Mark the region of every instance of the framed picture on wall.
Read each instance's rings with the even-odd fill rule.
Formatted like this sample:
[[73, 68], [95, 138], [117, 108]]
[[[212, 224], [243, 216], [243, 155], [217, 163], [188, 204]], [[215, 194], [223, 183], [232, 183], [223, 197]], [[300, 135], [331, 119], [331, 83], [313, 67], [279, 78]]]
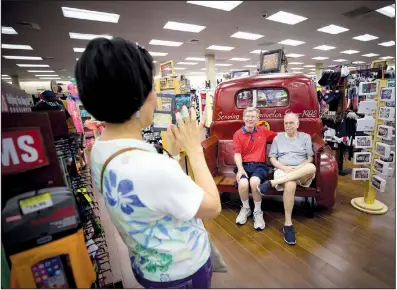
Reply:
[[355, 152], [353, 156], [353, 164], [358, 165], [364, 165], [369, 164], [371, 163], [371, 159], [372, 155], [370, 152]]
[[369, 180], [370, 173], [370, 169], [366, 168], [354, 168], [352, 171], [352, 179], [355, 180]]
[[370, 136], [356, 136], [355, 139], [355, 148], [359, 149], [370, 148], [372, 147], [372, 137]]
[[378, 113], [378, 119], [382, 120], [389, 121], [394, 119], [395, 111], [396, 110], [392, 107], [380, 107]]
[[395, 87], [388, 87], [386, 88], [382, 88], [381, 90], [380, 99], [383, 101], [390, 102], [394, 102], [395, 100]]
[[379, 91], [379, 83], [378, 81], [375, 81], [371, 82], [361, 82], [359, 85], [359, 95], [377, 95]]
[[379, 127], [378, 125], [377, 137], [382, 138], [387, 140], [391, 140], [393, 135], [393, 127], [384, 125], [380, 125]]

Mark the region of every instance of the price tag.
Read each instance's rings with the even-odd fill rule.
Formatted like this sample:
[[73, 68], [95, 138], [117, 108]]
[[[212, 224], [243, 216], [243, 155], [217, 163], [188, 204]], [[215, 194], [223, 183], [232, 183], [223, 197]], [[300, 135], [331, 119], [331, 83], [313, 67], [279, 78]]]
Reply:
[[50, 193], [46, 193], [35, 196], [22, 200], [19, 202], [21, 210], [24, 215], [38, 211], [53, 206], [53, 202]]

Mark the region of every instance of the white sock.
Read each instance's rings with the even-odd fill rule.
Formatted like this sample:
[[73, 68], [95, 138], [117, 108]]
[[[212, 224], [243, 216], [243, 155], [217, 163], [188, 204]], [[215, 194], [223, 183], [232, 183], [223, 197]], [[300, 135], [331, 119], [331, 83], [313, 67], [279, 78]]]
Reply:
[[261, 211], [261, 202], [263, 201], [254, 201], [255, 206], [254, 211], [254, 212]]
[[244, 200], [243, 202], [242, 200], [243, 207], [249, 209], [250, 208], [249, 204], [249, 200]]

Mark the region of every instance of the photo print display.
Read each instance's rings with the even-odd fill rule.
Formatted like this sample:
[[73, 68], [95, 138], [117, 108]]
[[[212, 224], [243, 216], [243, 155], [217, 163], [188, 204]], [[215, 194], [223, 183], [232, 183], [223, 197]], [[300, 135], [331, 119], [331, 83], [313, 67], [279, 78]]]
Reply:
[[377, 81], [373, 81], [375, 82], [361, 82], [359, 85], [359, 95], [377, 95], [379, 90], [379, 82]]
[[368, 118], [362, 118], [357, 120], [357, 128], [356, 130], [361, 132], [363, 131], [367, 132], [368, 131], [373, 131], [375, 126], [375, 119], [371, 117], [366, 117]]
[[391, 107], [380, 107], [378, 113], [378, 119], [382, 120], [387, 121], [393, 120], [395, 115], [395, 109]]
[[386, 157], [380, 157], [380, 160], [385, 161], [383, 162], [394, 163], [395, 161], [395, 152], [393, 151], [391, 151], [389, 157], [385, 158]]
[[354, 168], [352, 171], [352, 179], [355, 180], [369, 180], [370, 173], [370, 169], [366, 168]]
[[378, 102], [370, 100], [372, 101], [363, 101], [359, 102], [358, 110], [357, 113], [360, 114], [374, 114], [376, 111], [377, 103]]
[[385, 190], [386, 184], [386, 180], [381, 177], [378, 175], [373, 175], [372, 177], [371, 184], [376, 190], [380, 192], [384, 192]]
[[381, 174], [386, 176], [388, 173], [389, 163], [385, 162], [380, 159], [375, 159], [373, 169], [377, 172]]
[[380, 142], [378, 142], [376, 143], [375, 152], [382, 157], [387, 158], [390, 156], [391, 148], [391, 146], [387, 144]]
[[377, 137], [388, 140], [392, 140], [393, 132], [393, 128], [390, 126], [380, 125], [379, 127], [378, 125]]
[[372, 154], [369, 152], [355, 152], [353, 156], [353, 164], [358, 165], [363, 165], [370, 164], [371, 162], [371, 158]]
[[395, 101], [395, 87], [389, 87], [385, 88], [382, 88], [381, 91], [380, 98], [382, 101], [393, 102]]
[[372, 147], [372, 137], [370, 136], [356, 136], [355, 138], [354, 145], [355, 143], [355, 148], [359, 149], [370, 148]]

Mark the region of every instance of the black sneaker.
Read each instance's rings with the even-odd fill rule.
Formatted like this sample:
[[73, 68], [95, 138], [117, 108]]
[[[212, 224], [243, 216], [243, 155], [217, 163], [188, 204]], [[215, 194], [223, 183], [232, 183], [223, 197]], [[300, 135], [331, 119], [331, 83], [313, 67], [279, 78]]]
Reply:
[[263, 194], [265, 193], [272, 187], [270, 181], [268, 180], [263, 183], [259, 185], [258, 186], [257, 188], [260, 193]]
[[284, 239], [285, 242], [290, 245], [294, 245], [296, 244], [295, 233], [293, 225], [289, 226], [285, 226], [283, 227]]

